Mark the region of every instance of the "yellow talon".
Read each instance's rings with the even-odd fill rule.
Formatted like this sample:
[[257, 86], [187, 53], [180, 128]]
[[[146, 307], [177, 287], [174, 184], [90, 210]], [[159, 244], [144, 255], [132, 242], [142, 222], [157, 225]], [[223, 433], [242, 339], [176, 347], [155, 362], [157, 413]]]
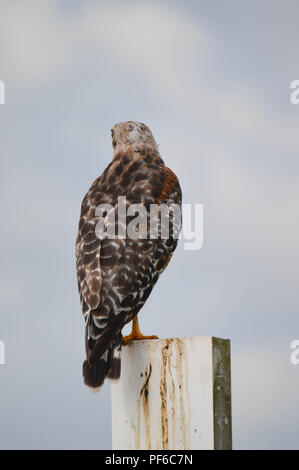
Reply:
[[154, 339], [158, 339], [157, 335], [145, 336], [141, 333], [138, 321], [138, 316], [136, 315], [133, 319], [132, 326], [132, 330], [130, 334], [126, 336], [123, 337], [123, 344], [124, 346], [128, 345], [131, 341], [136, 340]]

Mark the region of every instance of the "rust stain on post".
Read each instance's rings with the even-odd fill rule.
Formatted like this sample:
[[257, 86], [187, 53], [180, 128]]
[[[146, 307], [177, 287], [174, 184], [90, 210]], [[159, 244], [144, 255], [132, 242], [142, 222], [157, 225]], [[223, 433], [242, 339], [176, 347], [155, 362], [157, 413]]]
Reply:
[[162, 449], [168, 449], [169, 438], [168, 433], [168, 423], [167, 400], [167, 365], [169, 350], [169, 345], [168, 341], [166, 345], [162, 350], [162, 357], [161, 372], [160, 385], [161, 407], [161, 422], [162, 444]]
[[175, 382], [172, 373], [172, 367], [170, 359], [172, 354], [172, 347], [173, 343], [170, 344], [171, 349], [168, 354], [169, 354], [168, 367], [168, 371], [169, 377], [171, 381], [170, 397], [171, 413], [171, 423], [172, 421], [171, 432], [172, 442], [175, 442], [175, 427], [176, 411], [176, 391]]
[[140, 391], [138, 402], [138, 414], [137, 437], [137, 448], [140, 448], [140, 417], [141, 407], [142, 407], [144, 419], [145, 433], [147, 449], [151, 449], [150, 419], [149, 398], [149, 381], [152, 371], [152, 366], [150, 362], [148, 369], [145, 372], [146, 379]]
[[[179, 393], [180, 415], [180, 424], [183, 435], [183, 448], [188, 450], [188, 438], [186, 432], [187, 428], [186, 423], [186, 414], [185, 407], [184, 403], [189, 394], [185, 394], [183, 389], [184, 383], [184, 377], [182, 365], [183, 359], [186, 367], [186, 363], [184, 359], [185, 358], [184, 349], [183, 345], [179, 338], [174, 341], [176, 346], [177, 370], [177, 375], [179, 387]], [[187, 378], [187, 370], [185, 370], [185, 374]], [[187, 392], [187, 382], [185, 385]]]
[[[184, 403], [188, 394], [188, 382], [187, 378], [188, 374], [187, 365], [185, 359], [185, 353], [183, 343], [177, 338], [168, 342], [161, 350], [162, 355], [160, 385], [161, 409], [161, 423], [162, 445], [163, 450], [169, 449], [169, 438], [171, 435], [173, 443], [175, 440], [176, 427], [179, 426], [182, 432], [182, 443], [184, 449], [188, 449], [188, 445], [190, 434], [187, 423], [190, 418], [190, 408], [189, 403]], [[172, 356], [176, 361], [171, 363]], [[183, 363], [184, 361], [185, 371], [183, 371]], [[175, 386], [175, 383], [179, 384], [179, 388]], [[175, 379], [173, 374], [177, 375]]]

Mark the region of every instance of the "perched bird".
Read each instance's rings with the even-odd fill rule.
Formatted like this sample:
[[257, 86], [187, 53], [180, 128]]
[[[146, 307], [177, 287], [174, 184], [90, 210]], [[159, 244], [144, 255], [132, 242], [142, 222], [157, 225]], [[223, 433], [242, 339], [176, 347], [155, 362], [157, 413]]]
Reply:
[[[136, 237], [129, 236], [126, 230], [133, 219], [128, 210], [132, 204], [138, 204], [145, 208], [143, 212], [143, 221], [150, 222], [151, 208], [154, 204], [158, 207], [175, 205], [181, 207], [181, 190], [177, 177], [164, 163], [159, 153], [157, 144], [149, 128], [143, 123], [130, 121], [116, 124], [111, 131], [114, 151], [112, 161], [100, 177], [96, 179], [83, 199], [76, 243], [76, 258], [78, 285], [81, 303], [86, 326], [85, 331], [86, 359], [83, 364], [83, 375], [85, 384], [96, 392], [100, 388], [106, 377], [111, 380], [120, 378], [121, 364], [121, 347], [134, 339], [158, 338], [154, 336], [143, 336], [139, 328], [137, 314], [149, 296], [160, 275], [167, 265], [177, 245], [181, 222], [181, 216], [175, 218], [171, 212], [169, 218], [169, 233], [165, 238], [161, 232], [162, 219], [160, 211], [154, 218], [156, 225], [155, 237], [150, 230], [150, 223], [146, 227], [146, 231]], [[123, 338], [121, 331], [125, 324], [133, 320], [132, 334]], [[126, 218], [121, 220], [119, 196], [125, 197]], [[111, 228], [115, 228], [115, 234], [111, 237], [105, 235], [111, 232]], [[99, 235], [96, 228], [100, 221], [102, 229]], [[98, 207], [104, 207], [100, 214], [96, 211]], [[125, 236], [118, 235], [125, 229]]]

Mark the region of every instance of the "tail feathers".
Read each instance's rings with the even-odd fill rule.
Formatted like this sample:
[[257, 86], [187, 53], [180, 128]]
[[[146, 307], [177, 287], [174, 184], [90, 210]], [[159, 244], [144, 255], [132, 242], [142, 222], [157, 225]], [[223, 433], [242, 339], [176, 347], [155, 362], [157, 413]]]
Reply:
[[120, 357], [121, 353], [122, 337], [121, 333], [118, 333], [111, 346], [110, 345], [104, 354], [100, 357], [97, 356], [91, 359], [86, 359], [83, 364], [83, 373], [84, 383], [94, 392], [99, 391], [104, 382], [106, 377], [112, 381], [116, 380], [120, 378], [121, 370], [121, 359]]
[[94, 362], [88, 362], [87, 358], [83, 363], [83, 376], [85, 385], [92, 389], [92, 391], [96, 392], [100, 389], [103, 384], [108, 371], [107, 370], [107, 361], [106, 359], [107, 353], [105, 353], [102, 358], [98, 359]]
[[111, 352], [110, 366], [107, 374], [107, 378], [111, 381], [116, 381], [120, 378], [121, 372], [121, 353], [122, 339], [122, 335], [123, 334], [119, 333], [116, 338], [115, 340], [113, 349], [110, 349], [109, 352]]

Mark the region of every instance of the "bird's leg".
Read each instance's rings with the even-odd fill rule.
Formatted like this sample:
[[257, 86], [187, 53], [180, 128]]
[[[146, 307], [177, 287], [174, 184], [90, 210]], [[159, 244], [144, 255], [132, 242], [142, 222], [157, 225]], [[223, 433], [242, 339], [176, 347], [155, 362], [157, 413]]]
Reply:
[[132, 330], [130, 334], [126, 336], [123, 337], [123, 345], [125, 346], [129, 344], [132, 340], [136, 340], [153, 339], [158, 339], [157, 335], [145, 336], [141, 333], [138, 321], [138, 316], [136, 315], [133, 319], [132, 326]]

